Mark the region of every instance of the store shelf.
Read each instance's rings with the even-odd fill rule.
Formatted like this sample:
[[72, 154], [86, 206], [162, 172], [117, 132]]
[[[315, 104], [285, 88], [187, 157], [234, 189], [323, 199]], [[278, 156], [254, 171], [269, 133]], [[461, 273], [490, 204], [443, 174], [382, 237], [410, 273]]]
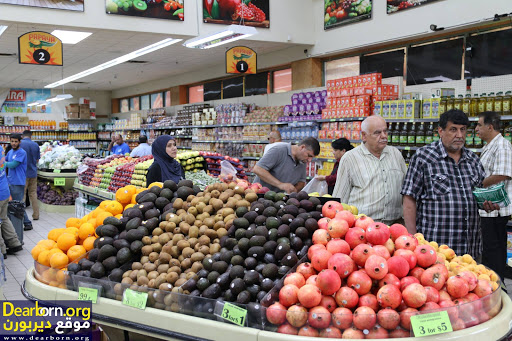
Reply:
[[[334, 141], [338, 139], [316, 139], [320, 142], [329, 142], [329, 143]], [[362, 140], [357, 140], [349, 139], [349, 142], [354, 143], [362, 143]]]
[[332, 163], [336, 162], [336, 159], [330, 158], [314, 158], [311, 160], [315, 161], [319, 161], [332, 162]]
[[266, 144], [270, 143], [268, 141], [254, 140], [244, 140], [240, 141], [226, 140], [214, 140], [210, 141], [204, 140], [193, 140], [192, 143], [235, 143], [244, 144], [248, 143], [259, 144]]
[[161, 130], [175, 130], [189, 128], [195, 128], [204, 129], [222, 127], [231, 127], [248, 126], [271, 125], [285, 125], [291, 122], [278, 122], [272, 121], [270, 122], [265, 122], [243, 123], [224, 124], [206, 125], [194, 125], [182, 126], [162, 127], [142, 128], [140, 129]]
[[178, 147], [177, 149], [191, 150], [193, 148], [191, 147], [183, 146], [185, 147]]
[[239, 159], [246, 160], [259, 160], [262, 158], [260, 157], [242, 157]]
[[83, 193], [100, 199], [107, 200], [111, 200], [115, 199], [115, 193], [113, 193], [93, 187], [86, 186], [76, 183], [73, 186], [74, 189]]
[[[411, 146], [397, 146], [389, 145], [396, 148], [400, 150], [413, 150], [413, 151], [417, 150], [423, 147]], [[475, 153], [481, 153], [483, 149], [484, 148], [466, 148], [469, 150]]]
[[51, 129], [46, 129], [48, 130], [31, 130], [31, 132], [49, 132], [47, 131], [56, 132], [86, 132], [93, 133], [91, 132], [96, 132], [98, 131], [93, 129], [87, 130], [78, 130], [60, 129], [55, 130]]
[[[361, 121], [365, 119], [367, 117], [347, 117], [343, 118], [338, 118], [324, 119], [316, 120], [315, 122], [325, 123], [326, 122], [344, 122], [357, 121]], [[286, 123], [288, 123], [287, 121]]]
[[37, 175], [40, 177], [49, 179], [60, 178], [68, 178], [66, 179], [76, 178], [77, 176], [76, 171], [70, 173], [62, 172], [56, 173], [58, 172], [46, 172], [38, 170]]

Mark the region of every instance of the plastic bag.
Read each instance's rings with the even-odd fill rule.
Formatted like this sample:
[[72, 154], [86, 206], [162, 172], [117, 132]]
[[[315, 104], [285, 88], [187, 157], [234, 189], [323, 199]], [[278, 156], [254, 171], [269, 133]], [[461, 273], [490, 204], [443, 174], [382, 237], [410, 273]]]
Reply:
[[13, 215], [14, 216], [19, 219], [21, 219], [24, 217], [25, 209], [25, 205], [24, 203], [20, 201], [13, 200], [8, 202], [8, 213]]
[[313, 178], [302, 190], [309, 194], [318, 194], [319, 197], [328, 193], [328, 186], [326, 181], [321, 181], [315, 178]]
[[223, 160], [220, 164], [221, 164], [221, 171], [219, 177], [220, 180], [227, 183], [232, 182], [237, 180], [236, 176], [237, 172], [233, 165], [228, 161], [227, 160]]

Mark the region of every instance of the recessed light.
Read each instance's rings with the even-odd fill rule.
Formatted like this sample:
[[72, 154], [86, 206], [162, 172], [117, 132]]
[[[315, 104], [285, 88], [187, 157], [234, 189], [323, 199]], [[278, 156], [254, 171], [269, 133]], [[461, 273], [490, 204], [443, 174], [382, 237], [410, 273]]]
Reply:
[[55, 36], [61, 40], [63, 44], [75, 44], [81, 41], [86, 38], [92, 34], [91, 32], [67, 31], [63, 30], [54, 30], [51, 34]]

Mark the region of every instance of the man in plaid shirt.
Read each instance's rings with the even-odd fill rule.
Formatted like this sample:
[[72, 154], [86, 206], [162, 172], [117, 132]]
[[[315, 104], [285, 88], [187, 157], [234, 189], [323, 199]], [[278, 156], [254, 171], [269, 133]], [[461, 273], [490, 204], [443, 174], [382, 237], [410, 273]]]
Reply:
[[440, 140], [418, 149], [411, 159], [401, 192], [403, 196], [404, 219], [408, 231], [413, 234], [417, 232], [422, 233], [427, 241], [436, 241], [439, 245], [446, 244], [455, 251], [457, 255], [469, 254], [476, 258], [480, 257], [482, 250], [482, 244], [480, 224], [477, 204], [472, 193], [473, 189], [482, 185], [485, 174], [483, 167], [477, 155], [464, 147], [466, 132], [469, 121], [465, 113], [459, 110], [451, 110], [441, 115], [438, 129]]
[[[479, 115], [479, 120], [477, 124], [476, 131], [482, 140], [486, 142], [481, 155], [481, 161], [487, 177], [483, 180], [483, 187], [487, 187], [498, 184], [503, 182], [509, 198], [512, 193], [512, 144], [500, 134], [501, 119], [499, 114], [495, 112], [484, 112]], [[487, 213], [484, 209], [479, 211], [482, 223], [483, 246], [482, 263], [496, 271], [503, 281], [506, 271], [507, 243], [507, 224], [512, 212], [512, 205], [508, 205], [492, 212]]]

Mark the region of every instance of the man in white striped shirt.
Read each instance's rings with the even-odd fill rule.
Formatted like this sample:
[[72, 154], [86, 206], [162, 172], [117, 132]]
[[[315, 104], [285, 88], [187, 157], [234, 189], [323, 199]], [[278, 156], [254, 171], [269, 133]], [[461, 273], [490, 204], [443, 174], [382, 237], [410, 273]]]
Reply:
[[360, 212], [372, 217], [375, 221], [379, 221], [389, 225], [401, 220], [403, 212], [402, 207], [402, 196], [400, 192], [403, 180], [407, 171], [404, 159], [397, 147], [387, 146], [387, 123], [381, 116], [370, 116], [363, 121], [361, 127], [363, 144], [348, 152], [341, 158], [337, 175], [336, 185], [333, 192], [333, 197], [340, 198], [342, 203], [356, 206]]

